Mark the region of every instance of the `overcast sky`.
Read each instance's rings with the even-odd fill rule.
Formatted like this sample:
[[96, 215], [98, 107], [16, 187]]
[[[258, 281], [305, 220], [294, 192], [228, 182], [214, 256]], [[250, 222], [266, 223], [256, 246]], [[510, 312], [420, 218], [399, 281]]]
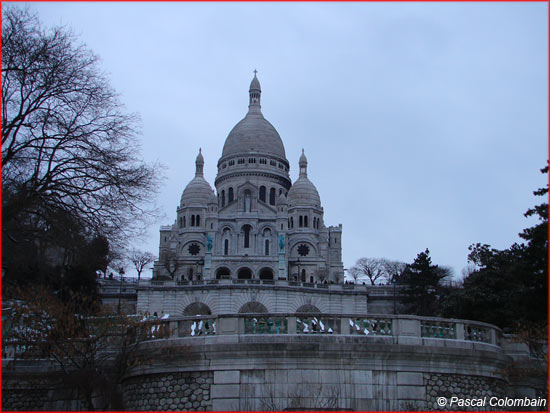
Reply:
[[299, 154], [304, 147], [309, 161], [308, 175], [320, 192], [326, 226], [343, 223], [343, 260], [347, 269], [360, 257], [384, 257], [411, 263], [418, 253], [429, 247], [434, 264], [451, 266], [458, 277], [467, 263], [468, 246], [479, 241], [501, 249], [521, 240], [516, 234], [535, 222], [522, 216], [527, 209], [540, 201], [531, 192], [545, 184], [547, 178], [539, 172], [548, 158], [548, 3], [125, 3], [28, 3], [46, 26], [66, 24], [102, 59], [101, 64], [129, 111], [141, 114], [143, 157], [165, 164], [167, 179], [156, 200], [166, 217], [148, 229], [148, 236], [134, 245], [158, 254], [159, 226], [173, 223], [183, 188], [193, 178], [196, 153], [201, 146], [205, 160], [205, 178], [213, 185], [217, 165], [227, 133], [247, 112], [249, 84], [255, 68], [262, 86], [262, 111], [283, 139], [293, 181], [297, 180]]

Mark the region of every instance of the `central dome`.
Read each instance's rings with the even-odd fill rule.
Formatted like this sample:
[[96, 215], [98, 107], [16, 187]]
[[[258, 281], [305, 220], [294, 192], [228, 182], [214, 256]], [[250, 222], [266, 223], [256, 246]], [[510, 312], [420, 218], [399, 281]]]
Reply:
[[271, 123], [265, 119], [262, 113], [260, 104], [261, 88], [259, 81], [255, 75], [250, 85], [249, 92], [250, 97], [248, 114], [241, 121], [236, 124], [229, 134], [225, 142], [222, 153], [222, 158], [234, 155], [244, 155], [250, 153], [260, 153], [286, 159], [284, 145], [278, 133]]
[[273, 155], [284, 159], [286, 158], [283, 143], [278, 133], [271, 123], [264, 118], [261, 112], [249, 112], [246, 117], [236, 124], [229, 134], [225, 142], [222, 153], [222, 157], [233, 155], [251, 153], [264, 153]]

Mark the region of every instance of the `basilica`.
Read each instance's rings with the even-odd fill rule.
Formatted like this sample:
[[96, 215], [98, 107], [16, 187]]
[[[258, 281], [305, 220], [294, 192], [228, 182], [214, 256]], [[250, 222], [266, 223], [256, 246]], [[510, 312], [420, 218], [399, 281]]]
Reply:
[[261, 87], [255, 71], [249, 90], [249, 102], [247, 115], [234, 126], [227, 137], [217, 164], [218, 172], [214, 183], [216, 192], [203, 176], [204, 158], [200, 150], [195, 162], [195, 176], [184, 189], [174, 224], [160, 228], [159, 260], [154, 263], [153, 279], [183, 282], [227, 279], [240, 280], [281, 280], [327, 284], [343, 282], [344, 273], [341, 252], [342, 226], [326, 226], [323, 217], [323, 209], [318, 191], [308, 177], [308, 162], [303, 149], [299, 161], [299, 178], [292, 184], [289, 173], [290, 167], [281, 137], [271, 123], [264, 118], [261, 109]]

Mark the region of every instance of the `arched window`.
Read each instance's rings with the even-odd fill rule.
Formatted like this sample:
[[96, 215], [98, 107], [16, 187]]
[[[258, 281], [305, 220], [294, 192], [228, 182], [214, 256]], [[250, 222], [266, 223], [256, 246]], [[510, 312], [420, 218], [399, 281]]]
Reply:
[[269, 254], [270, 247], [270, 243], [268, 239], [266, 239], [265, 242], [265, 255], [268, 256]]
[[307, 270], [303, 269], [301, 271], [301, 281], [304, 282], [306, 281], [306, 271]]
[[183, 220], [183, 227], [186, 227], [186, 218], [184, 215]]
[[244, 208], [245, 212], [250, 212], [251, 210], [251, 194], [249, 190], [246, 190], [244, 193]]
[[200, 226], [200, 215], [197, 215], [196, 218], [196, 226]]
[[316, 222], [317, 218], [315, 216], [313, 219], [313, 228], [316, 228]]
[[238, 271], [237, 278], [240, 279], [252, 279], [252, 271], [248, 268], [242, 268]]
[[293, 228], [293, 217], [290, 217], [290, 228]]
[[229, 269], [225, 267], [220, 267], [216, 272], [216, 279], [229, 279], [231, 274]]
[[268, 268], [263, 268], [259, 273], [259, 279], [264, 280], [272, 280], [274, 279], [274, 275], [272, 269]]
[[195, 226], [195, 215], [191, 215], [191, 226]]
[[312, 276], [310, 276], [310, 283], [313, 283], [314, 281], [314, 277]]
[[193, 268], [189, 268], [188, 271], [188, 278], [189, 280], [193, 280]]
[[259, 190], [259, 197], [260, 201], [266, 202], [266, 188], [265, 186], [261, 186]]
[[225, 190], [222, 190], [221, 201], [221, 207], [224, 207], [225, 205]]
[[230, 187], [228, 191], [228, 203], [231, 203], [234, 199], [234, 192], [232, 187]]
[[226, 239], [224, 241], [224, 255], [226, 255], [227, 257], [229, 250], [229, 241], [230, 240]]
[[303, 216], [300, 215], [299, 218], [299, 227], [303, 227]]
[[182, 217], [179, 217], [179, 226], [180, 228], [183, 227], [183, 221]]
[[249, 248], [250, 246], [250, 231], [251, 227], [249, 225], [245, 225], [244, 227], [243, 225], [244, 239], [244, 248]]
[[275, 198], [276, 192], [275, 188], [271, 188], [270, 191], [270, 196], [269, 201], [270, 205], [275, 205]]
[[308, 216], [304, 216], [304, 227], [308, 227]]

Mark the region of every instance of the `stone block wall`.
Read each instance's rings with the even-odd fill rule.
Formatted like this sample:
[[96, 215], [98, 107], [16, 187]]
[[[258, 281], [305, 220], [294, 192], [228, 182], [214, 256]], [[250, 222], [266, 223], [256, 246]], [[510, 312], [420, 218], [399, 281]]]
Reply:
[[180, 372], [182, 373], [158, 374], [132, 377], [123, 383], [124, 405], [126, 410], [141, 411], [212, 411], [211, 389], [215, 372]]
[[[423, 382], [426, 389], [426, 394], [427, 408], [431, 410], [458, 410], [456, 406], [452, 408], [448, 406], [445, 409], [437, 405], [437, 397], [443, 397], [449, 399], [454, 396], [461, 399], [484, 398], [489, 399], [494, 396], [501, 398], [506, 398], [506, 383], [501, 380], [486, 377], [450, 374], [434, 374], [424, 373], [423, 378]], [[474, 411], [501, 410], [488, 405], [482, 408], [460, 407], [460, 410]]]
[[86, 410], [86, 406], [83, 400], [81, 400], [75, 392], [65, 386], [59, 376], [50, 374], [29, 374], [15, 376], [10, 374], [6, 374], [4, 370], [2, 377], [2, 409], [11, 411], [64, 410]]

